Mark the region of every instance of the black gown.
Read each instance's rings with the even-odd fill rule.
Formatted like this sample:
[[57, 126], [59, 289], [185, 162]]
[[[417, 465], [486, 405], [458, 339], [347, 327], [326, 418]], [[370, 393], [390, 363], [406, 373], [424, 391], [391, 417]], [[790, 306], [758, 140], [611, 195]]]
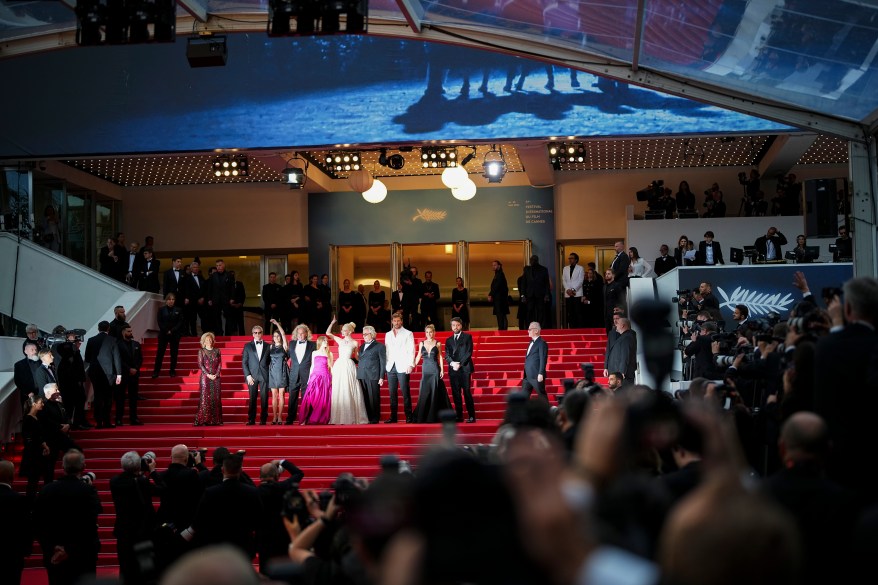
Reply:
[[[452, 317], [459, 317], [461, 320], [465, 329], [468, 328], [469, 321], [468, 300], [468, 292], [467, 288], [459, 289], [455, 287], [451, 293], [452, 313]], [[463, 305], [459, 311], [454, 308], [458, 305]]]
[[440, 422], [439, 416], [440, 412], [451, 408], [444, 382], [439, 376], [439, 343], [428, 351], [425, 346], [421, 344], [422, 374], [417, 405], [414, 416], [416, 423], [433, 423]]

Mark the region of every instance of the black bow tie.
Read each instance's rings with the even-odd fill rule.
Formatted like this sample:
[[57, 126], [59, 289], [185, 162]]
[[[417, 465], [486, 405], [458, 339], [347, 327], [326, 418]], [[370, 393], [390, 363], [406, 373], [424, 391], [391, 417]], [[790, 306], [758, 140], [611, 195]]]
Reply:
[[257, 341], [256, 343], [255, 341], [256, 346], [258, 346], [262, 345], [262, 342], [261, 341]]
[[307, 342], [305, 341], [298, 341], [297, 344], [304, 344]]

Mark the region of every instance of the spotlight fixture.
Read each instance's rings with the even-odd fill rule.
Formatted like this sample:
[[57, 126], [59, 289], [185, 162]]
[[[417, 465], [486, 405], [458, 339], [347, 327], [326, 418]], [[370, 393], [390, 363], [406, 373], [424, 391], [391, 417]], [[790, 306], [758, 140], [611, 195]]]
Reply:
[[213, 175], [218, 178], [227, 178], [244, 177], [248, 176], [249, 167], [247, 155], [242, 154], [237, 154], [233, 155], [220, 155], [214, 158], [212, 162]]
[[586, 161], [587, 151], [584, 143], [578, 142], [570, 143], [549, 143], [548, 150], [551, 164], [555, 170], [562, 170], [564, 165], [571, 165], [582, 164]]
[[154, 41], [161, 42], [173, 42], [175, 38], [176, 16], [176, 0], [115, 0], [111, 1], [91, 0], [79, 0], [76, 4], [75, 12], [77, 19], [76, 43], [82, 46], [108, 44], [136, 44]]
[[378, 163], [383, 166], [388, 167], [394, 170], [399, 170], [403, 168], [405, 164], [405, 158], [400, 154], [387, 155], [387, 148], [381, 148], [378, 160]]
[[483, 164], [483, 176], [487, 179], [489, 183], [500, 183], [503, 179], [507, 171], [507, 165], [502, 150], [502, 146], [499, 150], [496, 145], [492, 145], [491, 149], [486, 153]]
[[324, 161], [327, 169], [334, 174], [348, 173], [360, 170], [362, 163], [362, 157], [358, 151], [334, 151], [326, 154]]
[[[307, 179], [307, 175], [308, 161], [298, 155], [296, 152], [293, 157], [287, 161], [287, 166], [282, 173], [282, 179], [283, 183], [289, 185], [291, 189], [303, 189]], [[297, 160], [302, 162], [303, 166], [294, 166], [292, 162]]]
[[[366, 32], [368, 11], [368, 0], [331, 0], [319, 2], [312, 0], [269, 0], [267, 31], [269, 36], [308, 36], [318, 34], [362, 34]], [[294, 19], [294, 28], [290, 19]]]
[[457, 166], [457, 154], [455, 148], [441, 147], [421, 147], [421, 160], [422, 168], [444, 168]]

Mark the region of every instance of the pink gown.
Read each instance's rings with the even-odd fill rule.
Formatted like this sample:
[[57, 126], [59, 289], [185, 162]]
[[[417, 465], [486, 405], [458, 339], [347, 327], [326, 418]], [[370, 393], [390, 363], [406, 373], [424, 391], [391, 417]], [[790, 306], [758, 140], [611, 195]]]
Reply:
[[302, 399], [299, 411], [299, 422], [305, 424], [329, 424], [331, 409], [331, 398], [332, 380], [326, 356], [318, 355], [312, 355], [313, 365], [305, 392]]

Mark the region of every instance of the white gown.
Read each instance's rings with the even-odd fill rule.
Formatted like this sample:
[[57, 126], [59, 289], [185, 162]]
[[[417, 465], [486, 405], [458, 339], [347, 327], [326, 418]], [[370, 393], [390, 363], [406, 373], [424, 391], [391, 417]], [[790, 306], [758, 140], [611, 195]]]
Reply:
[[354, 340], [340, 342], [338, 358], [332, 366], [332, 383], [331, 408], [329, 424], [368, 424], [364, 398], [357, 377], [356, 366], [351, 358], [353, 352], [357, 345]]

